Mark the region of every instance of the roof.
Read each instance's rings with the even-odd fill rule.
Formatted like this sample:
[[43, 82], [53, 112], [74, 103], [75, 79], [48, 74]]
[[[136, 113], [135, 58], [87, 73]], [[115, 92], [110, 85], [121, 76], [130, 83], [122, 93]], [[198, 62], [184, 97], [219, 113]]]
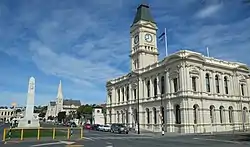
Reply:
[[134, 24], [141, 20], [148, 21], [154, 23], [155, 23], [155, 22], [151, 14], [149, 6], [146, 4], [141, 4], [137, 9], [137, 10], [133, 23]]
[[63, 105], [70, 105], [81, 106], [81, 104], [80, 100], [64, 99], [66, 100], [63, 100]]
[[56, 102], [52, 101], [50, 102], [50, 106], [56, 106]]

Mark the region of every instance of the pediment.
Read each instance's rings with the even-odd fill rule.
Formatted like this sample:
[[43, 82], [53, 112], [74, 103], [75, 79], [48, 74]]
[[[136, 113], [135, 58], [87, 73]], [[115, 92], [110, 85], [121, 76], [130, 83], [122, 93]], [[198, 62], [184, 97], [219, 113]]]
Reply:
[[205, 61], [203, 57], [201, 55], [193, 54], [189, 54], [191, 55], [187, 55], [186, 58], [189, 59], [199, 61]]
[[174, 62], [182, 58], [178, 55], [174, 54], [175, 55], [172, 55], [164, 59], [164, 63]]

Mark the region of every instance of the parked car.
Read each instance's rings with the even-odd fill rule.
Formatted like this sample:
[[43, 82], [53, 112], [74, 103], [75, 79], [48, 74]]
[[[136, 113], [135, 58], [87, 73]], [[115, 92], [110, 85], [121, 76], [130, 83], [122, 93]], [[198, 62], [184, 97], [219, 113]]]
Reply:
[[103, 127], [103, 131], [108, 132], [110, 132], [111, 128], [111, 126], [109, 125], [104, 125]]
[[94, 130], [98, 130], [98, 127], [101, 125], [97, 124], [93, 124], [95, 125], [92, 125], [92, 129]]
[[90, 130], [91, 129], [91, 125], [89, 124], [85, 124], [84, 128]]
[[123, 133], [128, 134], [129, 130], [127, 128], [124, 124], [112, 124], [111, 127], [111, 132], [115, 133], [116, 132], [120, 134], [121, 133]]
[[104, 125], [99, 125], [97, 129], [99, 131], [104, 131]]

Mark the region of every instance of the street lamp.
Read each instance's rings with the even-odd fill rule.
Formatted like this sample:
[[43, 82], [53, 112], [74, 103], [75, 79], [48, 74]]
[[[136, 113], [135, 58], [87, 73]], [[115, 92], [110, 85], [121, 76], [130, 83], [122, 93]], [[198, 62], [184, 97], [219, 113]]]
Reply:
[[140, 113], [139, 108], [139, 103], [140, 105], [139, 98], [139, 73], [132, 71], [132, 74], [135, 74], [137, 77], [137, 115], [136, 113], [137, 117], [137, 127], [138, 129], [137, 133], [140, 134], [140, 129], [139, 116], [139, 111]]

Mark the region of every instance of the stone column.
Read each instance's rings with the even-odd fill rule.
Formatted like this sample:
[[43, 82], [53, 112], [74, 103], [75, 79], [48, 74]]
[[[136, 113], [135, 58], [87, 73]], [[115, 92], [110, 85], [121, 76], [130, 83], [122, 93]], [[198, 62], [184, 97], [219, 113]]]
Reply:
[[166, 86], [165, 84], [165, 90], [167, 94], [170, 93], [170, 84], [169, 77], [169, 73], [167, 70], [165, 74], [166, 75], [165, 78], [166, 81], [165, 82]]

